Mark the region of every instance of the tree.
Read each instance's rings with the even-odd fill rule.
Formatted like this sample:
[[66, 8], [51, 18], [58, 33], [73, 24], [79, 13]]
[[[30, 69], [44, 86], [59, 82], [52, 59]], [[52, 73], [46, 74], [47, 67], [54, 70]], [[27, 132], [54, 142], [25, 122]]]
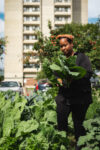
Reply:
[[90, 59], [92, 64], [93, 70], [98, 69], [96, 70], [100, 70], [100, 37], [100, 27], [97, 22], [96, 24], [88, 24], [84, 25], [72, 23], [73, 24], [66, 24], [62, 27], [58, 29], [54, 30], [51, 29], [53, 28], [49, 28], [50, 30], [50, 37], [47, 38], [40, 34], [38, 38], [38, 42], [34, 44], [34, 49], [36, 49], [38, 51], [41, 62], [43, 62], [44, 58], [52, 59], [50, 58], [57, 54], [57, 50], [58, 52], [60, 48], [59, 47], [58, 40], [56, 39], [57, 35], [62, 34], [72, 34], [74, 37], [74, 51], [83, 52], [84, 52], [88, 55]]
[[[0, 38], [0, 61], [2, 61], [3, 57], [2, 59], [2, 55], [4, 52], [5, 40], [4, 38]], [[0, 80], [1, 82], [4, 78], [3, 75], [0, 75]], [[1, 71], [2, 71], [2, 70], [1, 69]]]
[[0, 38], [0, 55], [2, 55], [4, 51], [5, 41], [5, 39], [4, 38]]

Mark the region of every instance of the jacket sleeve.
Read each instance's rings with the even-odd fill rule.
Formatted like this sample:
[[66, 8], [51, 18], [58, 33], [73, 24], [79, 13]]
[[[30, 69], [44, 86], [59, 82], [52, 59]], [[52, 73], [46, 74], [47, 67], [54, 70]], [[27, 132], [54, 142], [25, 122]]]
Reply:
[[93, 73], [90, 60], [89, 60], [88, 56], [87, 56], [83, 53], [79, 53], [76, 61], [76, 65], [80, 66], [86, 69], [87, 73], [84, 78], [90, 78], [91, 77]]

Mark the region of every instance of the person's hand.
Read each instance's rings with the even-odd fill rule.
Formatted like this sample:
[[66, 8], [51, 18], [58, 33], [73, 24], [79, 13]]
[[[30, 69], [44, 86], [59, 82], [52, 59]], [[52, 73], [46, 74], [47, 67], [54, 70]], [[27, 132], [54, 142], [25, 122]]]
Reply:
[[62, 80], [63, 79], [59, 78], [56, 80], [58, 81], [61, 86], [62, 84]]

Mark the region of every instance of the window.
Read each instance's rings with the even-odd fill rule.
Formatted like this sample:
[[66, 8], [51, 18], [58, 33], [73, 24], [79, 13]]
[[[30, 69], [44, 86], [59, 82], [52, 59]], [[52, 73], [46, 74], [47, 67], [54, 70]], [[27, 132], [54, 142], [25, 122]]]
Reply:
[[26, 49], [29, 49], [29, 45], [26, 45]]
[[25, 0], [26, 2], [30, 2], [30, 0]]
[[62, 25], [55, 25], [55, 29], [59, 29], [60, 28], [64, 26]]
[[33, 45], [29, 45], [29, 49], [32, 50], [33, 50]]
[[23, 46], [24, 50], [26, 50], [26, 45]]
[[25, 12], [26, 11], [26, 7], [24, 7], [23, 11]]
[[62, 0], [55, 0], [55, 2], [62, 2]]
[[60, 17], [55, 17], [55, 21], [66, 21], [67, 19], [67, 17], [63, 16], [62, 17], [58, 16]]
[[24, 17], [24, 21], [26, 21], [26, 17]]
[[24, 40], [36, 40], [37, 39], [36, 35], [24, 35]]
[[66, 2], [71, 2], [71, 0], [63, 0]]
[[24, 68], [35, 68], [36, 69], [40, 67], [40, 65], [38, 64], [24, 64]]
[[28, 50], [26, 49], [30, 50], [33, 50], [33, 45], [29, 44], [24, 44], [24, 50]]
[[40, 28], [38, 25], [32, 25], [34, 26], [30, 25], [31, 26], [27, 25], [29, 26], [24, 26], [24, 31], [33, 31], [41, 29]]
[[36, 17], [32, 17], [32, 21], [35, 21], [36, 19]]
[[24, 35], [24, 40], [29, 40], [29, 36], [28, 35]]
[[33, 6], [32, 11], [35, 11], [37, 9], [34, 7]]
[[55, 13], [56, 11], [61, 12], [68, 12], [68, 8], [70, 11], [70, 8], [66, 7], [55, 7]]
[[17, 82], [9, 81], [5, 81], [0, 83], [0, 87], [18, 87], [18, 83]]
[[26, 31], [26, 26], [23, 27], [24, 31]]
[[29, 30], [29, 26], [26, 26], [26, 30]]
[[28, 17], [24, 17], [24, 21], [29, 21], [31, 19]]
[[32, 2], [40, 2], [40, 0], [32, 0]]

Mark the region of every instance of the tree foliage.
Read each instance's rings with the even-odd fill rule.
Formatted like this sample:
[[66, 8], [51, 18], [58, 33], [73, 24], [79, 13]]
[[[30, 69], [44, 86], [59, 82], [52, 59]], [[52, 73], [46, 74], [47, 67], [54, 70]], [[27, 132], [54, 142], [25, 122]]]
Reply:
[[5, 39], [4, 38], [0, 38], [0, 55], [2, 55], [4, 51], [5, 41]]
[[60, 28], [55, 30], [52, 30], [52, 28], [50, 28], [50, 37], [44, 37], [43, 34], [40, 34], [38, 37], [38, 43], [37, 41], [34, 45], [34, 47], [39, 53], [40, 59], [42, 63], [45, 57], [46, 58], [50, 60], [51, 58], [52, 57], [57, 54], [57, 53], [60, 49], [58, 42], [60, 42], [55, 38], [60, 34], [72, 34], [74, 37], [74, 51], [82, 52], [86, 53], [89, 57], [91, 61], [93, 69], [100, 69], [100, 62], [99, 64], [100, 58], [100, 32], [98, 23], [96, 24], [87, 24], [85, 25], [77, 24], [71, 23], [73, 24], [67, 24]]

